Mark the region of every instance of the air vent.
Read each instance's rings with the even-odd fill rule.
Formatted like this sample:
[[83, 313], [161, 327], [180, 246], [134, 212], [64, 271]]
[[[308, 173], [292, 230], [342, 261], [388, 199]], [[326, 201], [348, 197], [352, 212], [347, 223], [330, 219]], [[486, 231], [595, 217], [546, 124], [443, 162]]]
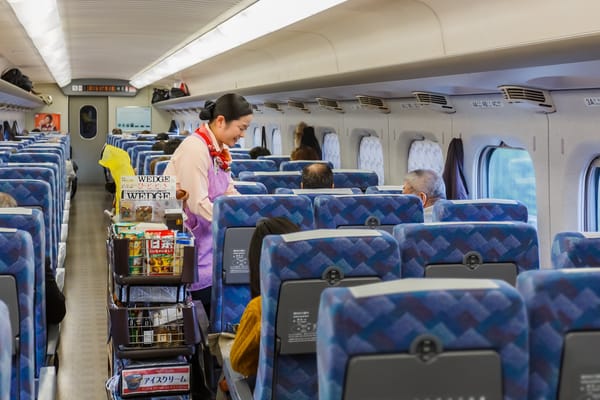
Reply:
[[253, 112], [253, 113], [258, 114], [262, 114], [263, 112], [262, 108], [260, 108], [257, 104], [253, 104], [251, 105]]
[[329, 110], [341, 113], [345, 113], [343, 109], [339, 104], [337, 100], [328, 99], [324, 98], [316, 98], [317, 102], [319, 106]]
[[356, 97], [359, 103], [360, 107], [364, 109], [375, 110], [379, 111], [386, 114], [390, 113], [390, 110], [383, 99], [375, 97], [362, 95], [357, 95]]
[[505, 85], [498, 87], [507, 103], [531, 109], [536, 112], [545, 113], [554, 113], [556, 110], [549, 92], [544, 90], [532, 88]]
[[448, 96], [441, 94], [434, 93], [428, 92], [413, 92], [413, 94], [416, 98], [418, 104], [424, 107], [427, 107], [433, 110], [448, 113], [452, 113], [456, 112], [456, 111], [450, 102]]
[[264, 105], [266, 108], [283, 113], [283, 111], [278, 103], [270, 102], [265, 102]]
[[288, 100], [288, 105], [290, 108], [297, 109], [306, 113], [310, 113], [310, 111], [303, 102], [292, 100]]

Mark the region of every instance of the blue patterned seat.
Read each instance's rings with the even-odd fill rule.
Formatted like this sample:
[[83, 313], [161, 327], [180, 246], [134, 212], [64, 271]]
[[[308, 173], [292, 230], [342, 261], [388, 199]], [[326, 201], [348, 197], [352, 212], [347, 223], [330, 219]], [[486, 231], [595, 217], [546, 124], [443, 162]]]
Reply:
[[304, 197], [288, 195], [256, 195], [254, 196], [222, 196], [217, 198], [213, 205], [213, 280], [211, 310], [212, 329], [216, 332], [233, 330], [231, 325], [238, 323], [245, 308], [250, 299], [250, 293], [248, 275], [247, 253], [251, 237], [257, 222], [262, 218], [269, 217], [285, 217], [305, 230], [314, 228], [314, 216], [310, 201]]
[[[3, 287], [0, 293], [0, 299], [9, 304], [14, 304], [18, 310], [18, 315], [11, 314], [11, 325], [14, 321], [13, 334], [18, 335], [18, 352], [13, 361], [11, 379], [11, 399], [35, 399], [35, 383], [34, 322], [34, 259], [32, 239], [28, 233], [23, 231], [14, 229], [0, 228], [0, 277], [11, 275], [14, 279], [11, 283], [9, 279], [3, 278]], [[15, 303], [15, 295], [18, 300]]]
[[377, 173], [373, 171], [348, 169], [333, 169], [334, 177], [334, 185], [336, 188], [357, 187], [364, 191], [370, 186], [374, 186], [378, 184], [379, 180]]
[[600, 234], [597, 232], [561, 232], [556, 235], [553, 241], [551, 253], [551, 260], [553, 268], [571, 268], [594, 267], [600, 267]]
[[66, 168], [65, 164], [61, 159], [59, 155], [51, 153], [21, 152], [10, 155], [9, 162], [22, 163], [34, 163], [32, 164], [47, 163], [57, 165], [56, 175], [57, 189], [64, 195], [59, 196], [59, 203], [54, 205], [59, 210], [64, 209], [64, 201], [65, 203], [64, 193], [66, 193]]
[[600, 328], [600, 268], [579, 268], [581, 269], [558, 270], [548, 269], [526, 272], [518, 276], [517, 287], [523, 297], [529, 316], [530, 360], [529, 393], [528, 399], [593, 399], [597, 393], [597, 386], [594, 381], [600, 370], [600, 363], [596, 350], [599, 346]]
[[262, 183], [258, 182], [250, 182], [234, 181], [233, 184], [236, 190], [241, 194], [268, 194], [266, 187]]
[[423, 222], [423, 209], [421, 201], [416, 196], [376, 194], [365, 194], [363, 195], [336, 196], [326, 195], [317, 197], [314, 203], [315, 211], [315, 227], [320, 228], [336, 229], [347, 227], [357, 228], [361, 227], [379, 229], [383, 229], [391, 233], [394, 225], [405, 223], [414, 223]]
[[136, 169], [138, 164], [138, 159], [140, 152], [145, 151], [151, 151], [152, 147], [152, 144], [140, 144], [140, 145], [133, 147], [131, 151], [131, 156], [130, 158], [132, 165], [133, 168]]
[[236, 178], [240, 172], [245, 171], [277, 171], [275, 162], [269, 160], [235, 159], [231, 163], [231, 169], [232, 177]]
[[284, 235], [270, 235], [265, 238], [261, 257], [262, 325], [258, 368], [254, 398], [261, 399], [284, 399], [305, 400], [317, 398], [316, 331], [317, 314], [320, 295], [323, 289], [331, 285], [352, 286], [363, 283], [398, 279], [400, 275], [397, 242], [386, 232], [366, 230], [315, 230]]
[[279, 170], [284, 171], [302, 171], [304, 167], [311, 165], [315, 163], [320, 163], [329, 165], [329, 167], [333, 169], [333, 165], [330, 161], [316, 160], [291, 160], [283, 162], [279, 165]]
[[27, 179], [38, 180], [50, 183], [50, 187], [52, 193], [53, 209], [57, 211], [52, 215], [52, 224], [48, 225], [48, 229], [53, 229], [53, 236], [56, 240], [56, 246], [60, 240], [63, 210], [58, 207], [60, 203], [54, 172], [49, 163], [36, 164], [14, 163], [9, 163], [5, 164], [0, 164], [0, 179]]
[[433, 221], [447, 222], [454, 221], [515, 221], [528, 222], [528, 211], [526, 206], [522, 203], [516, 200], [492, 199], [478, 199], [476, 200], [438, 200], [433, 206]]
[[262, 159], [266, 160], [270, 160], [275, 162], [278, 170], [280, 169], [280, 165], [285, 161], [290, 161], [290, 157], [288, 156], [274, 155], [270, 155], [266, 156], [260, 156], [256, 159], [262, 160]]
[[[143, 172], [145, 171], [146, 159], [151, 156], [155, 155], [160, 156], [160, 155], [164, 155], [164, 152], [160, 150], [143, 150], [145, 151], [140, 151], [138, 155], [138, 159], [135, 167], [136, 173], [136, 174], [140, 175], [144, 174], [147, 175], [148, 173]], [[149, 170], [149, 161], [148, 163], [148, 172]]]
[[170, 161], [160, 161], [156, 163], [155, 168], [154, 175], [162, 175], [167, 166], [169, 162]]
[[[43, 214], [44, 222], [44, 227], [52, 226], [54, 208], [51, 196], [51, 189], [49, 184], [38, 180], [22, 179], [4, 179], [0, 181], [0, 192], [4, 192], [9, 194], [14, 197], [20, 207], [35, 207], [40, 208]], [[53, 229], [44, 229], [45, 235], [45, 257], [50, 257], [53, 269], [55, 269], [57, 265], [58, 241], [54, 242]]]
[[230, 155], [231, 153], [232, 160], [250, 160], [252, 159], [250, 155], [246, 153], [238, 152], [231, 152]]
[[380, 185], [378, 186], [370, 186], [366, 189], [365, 193], [368, 194], [402, 194], [403, 190], [403, 186], [401, 185], [397, 186], [391, 185]]
[[[164, 158], [170, 159], [171, 157], [170, 155], [158, 154], [152, 154], [145, 157], [144, 164], [142, 172], [143, 175], [151, 175], [151, 169], [150, 167], [153, 160], [163, 157]], [[156, 166], [155, 164], [155, 168], [156, 170]]]
[[18, 229], [29, 233], [32, 239], [33, 245], [33, 249], [35, 274], [34, 299], [34, 306], [35, 318], [34, 323], [35, 331], [35, 377], [39, 376], [39, 372], [45, 361], [47, 338], [45, 288], [45, 237], [44, 220], [42, 212], [38, 209], [18, 208], [0, 208], [0, 227]]
[[13, 341], [12, 328], [8, 308], [4, 302], [0, 300], [0, 400], [10, 400], [11, 386], [12, 361]]
[[[485, 399], [523, 400], [527, 398], [528, 373], [528, 323], [523, 301], [517, 291], [505, 282], [490, 280], [440, 279], [434, 280], [405, 279], [351, 288], [330, 288], [323, 292], [319, 311], [317, 349], [320, 399], [336, 400], [365, 398], [432, 399]], [[475, 357], [484, 351], [494, 359], [486, 369]], [[473, 388], [492, 392], [494, 396], [479, 395]], [[495, 384], [485, 385], [480, 382], [491, 378]], [[458, 379], [443, 379], [454, 372]], [[369, 370], [360, 377], [358, 371]], [[463, 369], [457, 364], [462, 357]]]
[[449, 222], [445, 223], [406, 224], [394, 226], [394, 236], [399, 242], [402, 261], [403, 277], [464, 277], [468, 276], [505, 279], [514, 284], [515, 275], [527, 270], [539, 269], [538, 239], [535, 228], [523, 222], [469, 222], [461, 223]]
[[300, 188], [301, 178], [301, 173], [297, 171], [283, 172], [252, 172], [247, 171], [239, 173], [238, 180], [244, 181], [259, 182], [265, 185], [269, 193], [274, 193], [276, 189], [282, 187], [294, 189], [295, 188]]

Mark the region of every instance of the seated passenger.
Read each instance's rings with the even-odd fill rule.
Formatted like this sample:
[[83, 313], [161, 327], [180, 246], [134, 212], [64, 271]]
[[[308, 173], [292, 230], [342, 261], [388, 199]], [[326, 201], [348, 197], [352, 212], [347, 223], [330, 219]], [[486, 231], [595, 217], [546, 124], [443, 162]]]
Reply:
[[153, 176], [155, 174], [156, 164], [161, 161], [167, 161], [171, 159], [166, 155], [172, 155], [175, 151], [182, 141], [181, 139], [169, 139], [164, 145], [162, 150], [165, 156], [161, 156], [154, 159], [150, 162], [150, 172]]
[[334, 184], [333, 172], [330, 166], [325, 163], [314, 163], [303, 168], [302, 172], [301, 189], [310, 189], [333, 188]]
[[316, 152], [318, 156], [318, 160], [322, 160], [322, 151], [319, 143], [316, 137], [314, 128], [312, 126], [308, 126], [303, 129], [303, 132], [300, 143], [300, 147], [304, 146], [313, 148]]
[[290, 158], [291, 161], [312, 160], [320, 160], [318, 154], [314, 148], [306, 146], [301, 146], [292, 151]]
[[250, 243], [248, 256], [250, 281], [251, 300], [248, 304], [242, 316], [230, 354], [231, 367], [241, 374], [250, 377], [256, 376], [258, 364], [261, 330], [260, 261], [260, 255], [264, 237], [271, 234], [284, 234], [300, 231], [299, 227], [287, 219], [279, 217], [262, 219], [258, 222]]
[[445, 184], [442, 177], [436, 172], [432, 170], [419, 169], [409, 172], [405, 177], [403, 189], [403, 194], [412, 194], [418, 196], [423, 204], [424, 212], [424, 222], [432, 222], [432, 207], [437, 200], [446, 198]]
[[[51, 262], [49, 258], [45, 258], [45, 279], [46, 301], [46, 316], [47, 324], [57, 324], [61, 322], [66, 314], [65, 297], [58, 287], [55, 278], [54, 274], [51, 268]], [[8, 193], [0, 192], [0, 208], [7, 208], [18, 207], [17, 201]]]
[[165, 146], [165, 141], [163, 141], [161, 140], [154, 143], [151, 148], [152, 151], [163, 151]]
[[249, 150], [249, 153], [248, 153], [251, 158], [252, 159], [256, 159], [260, 156], [266, 156], [271, 155], [271, 153], [266, 147], [256, 146]]

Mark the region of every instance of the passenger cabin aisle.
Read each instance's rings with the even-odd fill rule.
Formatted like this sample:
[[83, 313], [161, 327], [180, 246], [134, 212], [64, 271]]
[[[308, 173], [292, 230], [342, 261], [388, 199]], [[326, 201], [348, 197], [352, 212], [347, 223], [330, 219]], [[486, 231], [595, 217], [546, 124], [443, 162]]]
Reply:
[[105, 384], [107, 373], [106, 345], [107, 341], [106, 300], [107, 274], [106, 249], [105, 245], [107, 220], [103, 213], [104, 209], [109, 208], [112, 199], [102, 186], [83, 186], [78, 188], [77, 193], [71, 204], [68, 247], [65, 265], [65, 291], [67, 314], [61, 325], [61, 334], [59, 350], [58, 391], [57, 395], [59, 400], [83, 399], [106, 399]]

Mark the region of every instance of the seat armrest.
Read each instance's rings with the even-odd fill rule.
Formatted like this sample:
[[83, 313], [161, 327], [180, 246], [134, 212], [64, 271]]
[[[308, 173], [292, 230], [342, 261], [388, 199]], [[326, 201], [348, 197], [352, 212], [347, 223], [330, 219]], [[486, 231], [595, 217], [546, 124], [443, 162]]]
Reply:
[[37, 400], [54, 400], [56, 397], [56, 391], [57, 379], [55, 367], [51, 366], [52, 367], [42, 367], [40, 370], [40, 375], [38, 383], [38, 393]]
[[223, 372], [228, 385], [230, 395], [233, 400], [253, 400], [253, 394], [247, 381], [245, 377], [232, 369], [230, 361], [228, 356], [223, 358]]

